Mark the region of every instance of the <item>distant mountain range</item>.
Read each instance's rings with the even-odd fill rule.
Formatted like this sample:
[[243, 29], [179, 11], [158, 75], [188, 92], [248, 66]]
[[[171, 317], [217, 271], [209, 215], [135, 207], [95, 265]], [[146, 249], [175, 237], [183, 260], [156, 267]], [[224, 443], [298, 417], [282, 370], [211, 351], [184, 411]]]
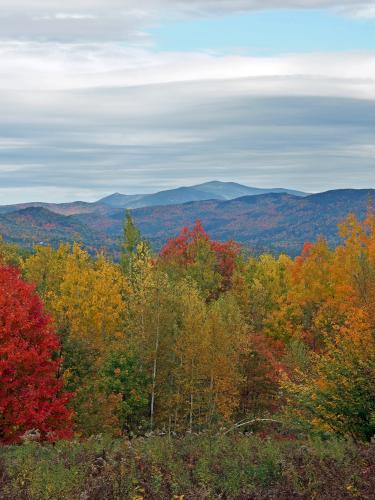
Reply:
[[0, 215], [22, 209], [34, 207], [41, 207], [63, 215], [74, 215], [80, 213], [90, 213], [102, 210], [106, 207], [126, 209], [125, 208], [133, 209], [152, 206], [162, 206], [178, 204], [195, 201], [201, 201], [213, 199], [218, 200], [228, 200], [237, 198], [242, 196], [266, 194], [267, 193], [285, 193], [303, 197], [308, 193], [281, 188], [276, 188], [266, 189], [250, 187], [232, 182], [212, 181], [189, 187], [181, 187], [174, 189], [166, 190], [150, 194], [140, 194], [130, 195], [114, 193], [101, 199], [96, 202], [92, 203], [77, 201], [70, 203], [63, 203], [59, 204], [39, 202], [34, 202], [12, 205], [8, 205], [0, 206]]
[[280, 188], [263, 189], [245, 186], [234, 182], [228, 182], [213, 181], [189, 187], [180, 187], [176, 189], [161, 191], [153, 194], [139, 195], [124, 195], [119, 193], [115, 193], [100, 200], [97, 202], [116, 208], [130, 208], [132, 209], [146, 207], [171, 205], [195, 201], [201, 201], [213, 199], [218, 200], [229, 200], [244, 196], [271, 193], [283, 193], [292, 194], [298, 196], [305, 196], [308, 194], [303, 192]]
[[143, 232], [157, 248], [169, 238], [178, 233], [182, 226], [193, 224], [195, 220], [199, 219], [208, 233], [214, 238], [220, 240], [233, 239], [257, 251], [284, 252], [294, 255], [298, 254], [306, 241], [315, 241], [322, 235], [333, 246], [340, 242], [337, 226], [352, 212], [361, 219], [365, 217], [368, 207], [369, 196], [374, 198], [375, 190], [335, 190], [303, 197], [299, 197], [287, 194], [277, 193], [242, 197], [226, 201], [213, 200], [176, 205], [165, 210], [163, 207], [145, 208], [133, 211], [135, 221]]
[[[177, 235], [183, 226], [193, 224], [195, 220], [200, 219], [208, 233], [214, 238], [219, 240], [234, 239], [255, 251], [286, 252], [292, 255], [299, 253], [304, 241], [314, 241], [320, 236], [324, 236], [332, 246], [340, 241], [336, 227], [351, 211], [361, 218], [365, 216], [369, 195], [375, 197], [375, 190], [336, 190], [313, 195], [281, 189], [271, 190], [263, 194], [252, 188], [233, 183], [220, 183], [215, 181], [203, 185], [161, 192], [154, 195], [144, 195], [150, 205], [132, 209], [132, 214], [142, 233], [157, 250], [169, 239]], [[113, 253], [118, 253], [124, 214], [123, 195], [113, 195], [93, 203], [80, 202], [59, 204], [33, 203], [0, 207], [0, 234], [7, 240], [29, 248], [37, 243], [56, 245], [60, 242], [79, 241], [92, 252], [103, 247]], [[192, 192], [201, 193], [204, 197], [211, 195], [208, 199], [186, 200], [185, 196], [193, 196]], [[252, 194], [236, 197], [242, 189], [249, 190]], [[170, 204], [177, 199], [178, 203]]]

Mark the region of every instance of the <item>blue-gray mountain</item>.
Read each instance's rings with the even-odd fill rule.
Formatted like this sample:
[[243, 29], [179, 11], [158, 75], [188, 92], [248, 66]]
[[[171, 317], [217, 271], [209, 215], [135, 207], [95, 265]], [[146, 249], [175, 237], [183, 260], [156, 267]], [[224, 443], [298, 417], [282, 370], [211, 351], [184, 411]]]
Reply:
[[119, 193], [115, 193], [102, 199], [98, 202], [112, 207], [121, 208], [129, 208], [133, 209], [142, 207], [171, 205], [194, 201], [200, 201], [213, 199], [218, 200], [229, 200], [244, 196], [271, 193], [283, 193], [292, 194], [298, 196], [305, 196], [308, 194], [303, 192], [281, 188], [264, 189], [251, 187], [232, 182], [212, 181], [197, 185], [162, 191], [153, 194], [139, 195], [124, 195]]

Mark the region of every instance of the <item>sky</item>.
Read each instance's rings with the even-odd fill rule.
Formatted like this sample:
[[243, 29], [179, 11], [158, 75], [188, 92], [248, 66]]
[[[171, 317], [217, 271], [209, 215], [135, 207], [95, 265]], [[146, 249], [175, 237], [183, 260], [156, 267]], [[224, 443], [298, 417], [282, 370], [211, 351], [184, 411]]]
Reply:
[[234, 181], [257, 187], [285, 187], [314, 192], [338, 188], [375, 188], [375, 2], [360, 0], [0, 0], [0, 205], [30, 201], [66, 202], [78, 199], [92, 201], [116, 191], [129, 194], [150, 192], [212, 180]]

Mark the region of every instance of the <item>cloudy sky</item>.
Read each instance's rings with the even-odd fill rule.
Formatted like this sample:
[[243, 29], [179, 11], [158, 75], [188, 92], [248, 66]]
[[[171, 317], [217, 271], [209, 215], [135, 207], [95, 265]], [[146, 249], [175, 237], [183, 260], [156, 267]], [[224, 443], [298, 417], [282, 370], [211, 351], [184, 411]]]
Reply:
[[215, 179], [236, 181], [259, 187], [289, 187], [313, 192], [340, 187], [375, 187], [375, 1], [337, 0], [0, 0], [0, 204], [39, 200], [50, 201], [93, 200], [115, 191], [127, 193], [148, 192]]

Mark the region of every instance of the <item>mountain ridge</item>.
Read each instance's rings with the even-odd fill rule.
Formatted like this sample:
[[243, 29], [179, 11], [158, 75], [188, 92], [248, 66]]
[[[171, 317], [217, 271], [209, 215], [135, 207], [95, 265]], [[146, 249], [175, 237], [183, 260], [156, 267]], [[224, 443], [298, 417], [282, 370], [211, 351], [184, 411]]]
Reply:
[[[284, 252], [294, 255], [299, 253], [305, 241], [314, 241], [320, 236], [325, 237], [331, 246], [340, 243], [337, 226], [351, 211], [359, 218], [364, 218], [368, 206], [369, 196], [375, 197], [375, 189], [344, 189], [324, 192], [301, 197], [286, 193], [270, 193], [246, 196], [228, 200], [214, 200], [192, 201], [177, 205], [144, 207], [132, 210], [133, 217], [145, 238], [149, 240], [153, 247], [157, 250], [171, 238], [177, 235], [184, 226], [191, 226], [197, 219], [201, 220], [207, 232], [215, 239], [220, 240], [233, 239], [255, 251]], [[84, 210], [79, 213], [65, 215], [55, 213], [44, 207], [30, 207], [0, 215], [0, 233], [6, 240], [28, 247], [38, 243], [57, 245], [60, 242], [80, 241], [83, 245], [93, 252], [102, 248], [115, 255], [119, 253], [124, 209], [105, 207], [98, 205], [95, 210]]]
[[256, 188], [247, 186], [233, 182], [226, 182], [214, 180], [191, 186], [182, 186], [177, 188], [165, 190], [154, 193], [142, 195], [129, 195], [118, 193], [114, 193], [99, 200], [97, 203], [107, 204], [112, 207], [133, 209], [140, 208], [147, 206], [170, 205], [192, 201], [202, 201], [212, 199], [229, 200], [240, 196], [265, 194], [270, 192], [294, 194], [298, 196], [305, 196], [309, 193], [283, 188]]
[[61, 203], [35, 202], [29, 202], [10, 205], [0, 205], [0, 215], [31, 207], [43, 207], [48, 209], [53, 212], [64, 215], [72, 215], [84, 213], [98, 212], [99, 210], [103, 213], [112, 209], [125, 208], [133, 209], [142, 208], [146, 206], [164, 206], [185, 203], [191, 201], [202, 201], [210, 199], [218, 199], [223, 200], [232, 199], [239, 196], [250, 195], [257, 195], [272, 192], [288, 192], [306, 197], [307, 193], [281, 188], [276, 188], [266, 189], [249, 187], [233, 182], [209, 181], [205, 183], [192, 186], [184, 186], [148, 194], [142, 194], [128, 195], [117, 192], [93, 202], [76, 201]]
[[301, 191], [284, 188], [259, 188], [247, 186], [234, 182], [223, 182], [215, 180], [214, 181], [210, 181], [191, 187], [198, 189], [202, 189], [202, 191], [209, 193], [215, 193], [219, 194], [224, 187], [226, 193], [221, 195], [226, 199], [232, 199], [248, 195], [258, 195], [270, 193], [283, 193], [292, 194], [298, 196], [306, 196], [310, 194]]

